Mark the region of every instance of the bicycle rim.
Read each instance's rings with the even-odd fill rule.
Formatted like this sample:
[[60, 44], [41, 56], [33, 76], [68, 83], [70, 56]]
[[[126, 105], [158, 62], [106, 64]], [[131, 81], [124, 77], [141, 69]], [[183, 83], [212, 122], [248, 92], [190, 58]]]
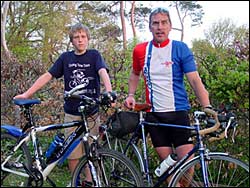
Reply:
[[[98, 150], [99, 154], [99, 159], [95, 158], [94, 162], [97, 173], [98, 180], [102, 187], [143, 187], [143, 182], [140, 174], [137, 170], [133, 164], [127, 157], [120, 153], [112, 150], [101, 149]], [[75, 171], [73, 175], [72, 182], [73, 187], [90, 186], [94, 186], [93, 181], [89, 173], [88, 163], [86, 158], [83, 158], [80, 162]]]
[[[248, 165], [237, 159], [222, 153], [210, 153], [207, 158], [205, 156], [205, 161], [207, 165], [208, 170], [207, 174], [208, 180], [208, 187], [249, 187], [249, 165]], [[175, 174], [170, 182], [169, 187], [183, 186], [184, 187], [205, 187], [202, 179], [202, 175], [200, 161], [198, 156], [195, 159], [188, 162], [183, 165]], [[193, 170], [189, 169], [194, 169], [193, 173], [189, 173]]]
[[[28, 177], [21, 176], [16, 174], [7, 172], [2, 170], [2, 164], [9, 155], [12, 150], [13, 146], [17, 143], [17, 138], [7, 133], [1, 133], [1, 187], [27, 187], [28, 183]], [[23, 166], [25, 165], [30, 166], [31, 164], [31, 157], [27, 147], [24, 143], [13, 155], [5, 166], [7, 168], [15, 171], [18, 172], [26, 173], [26, 172]]]
[[[139, 149], [134, 145], [136, 144], [131, 144], [126, 151], [125, 155], [132, 161], [137, 168], [138, 169], [140, 169], [142, 173], [145, 171], [144, 168], [143, 160], [140, 153]], [[115, 150], [119, 152], [124, 153], [124, 150], [127, 144], [128, 144], [128, 139], [130, 138], [123, 138], [119, 139], [114, 137], [109, 137], [109, 145], [107, 141], [103, 144], [103, 147], [106, 148]]]

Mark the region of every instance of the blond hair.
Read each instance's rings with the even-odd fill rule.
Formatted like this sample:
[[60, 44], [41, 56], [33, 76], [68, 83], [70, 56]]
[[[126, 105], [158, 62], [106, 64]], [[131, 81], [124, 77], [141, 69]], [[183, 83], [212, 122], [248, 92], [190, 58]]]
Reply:
[[86, 26], [81, 23], [76, 23], [78, 24], [73, 25], [70, 30], [69, 33], [70, 42], [74, 41], [73, 40], [73, 34], [78, 31], [83, 30], [86, 34], [89, 41], [90, 39], [90, 33], [88, 27]]

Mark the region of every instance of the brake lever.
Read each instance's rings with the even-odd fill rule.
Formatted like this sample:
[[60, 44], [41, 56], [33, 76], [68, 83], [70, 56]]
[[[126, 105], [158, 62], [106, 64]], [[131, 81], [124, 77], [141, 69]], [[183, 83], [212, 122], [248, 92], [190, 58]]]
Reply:
[[225, 130], [225, 137], [228, 138], [227, 136], [227, 132], [230, 126], [232, 121], [234, 120], [234, 117], [230, 117], [226, 127]]
[[227, 131], [231, 123], [232, 119], [232, 117], [230, 117], [224, 132], [225, 136], [225, 138], [228, 138], [227, 133]]

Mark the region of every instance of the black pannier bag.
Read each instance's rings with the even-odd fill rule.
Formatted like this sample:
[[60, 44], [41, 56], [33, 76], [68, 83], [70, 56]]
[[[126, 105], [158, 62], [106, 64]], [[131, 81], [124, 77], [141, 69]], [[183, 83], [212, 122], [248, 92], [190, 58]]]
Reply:
[[139, 113], [128, 111], [116, 111], [111, 117], [111, 125], [108, 130], [112, 136], [114, 136], [118, 138], [122, 138], [124, 136], [129, 134], [130, 133], [134, 132], [136, 128], [139, 123]]

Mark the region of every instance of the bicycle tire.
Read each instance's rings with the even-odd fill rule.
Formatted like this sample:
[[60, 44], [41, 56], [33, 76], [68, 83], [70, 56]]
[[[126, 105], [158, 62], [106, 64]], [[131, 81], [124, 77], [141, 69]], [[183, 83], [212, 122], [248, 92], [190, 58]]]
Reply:
[[[29, 177], [26, 177], [18, 175], [13, 173], [7, 172], [2, 170], [2, 164], [9, 155], [16, 143], [18, 139], [8, 133], [2, 133], [1, 131], [1, 187], [27, 187], [29, 184]], [[6, 165], [13, 170], [20, 172], [26, 173], [25, 169], [24, 169], [23, 165], [24, 163], [27, 167], [31, 167], [32, 158], [27, 146], [26, 143], [23, 143], [20, 148], [16, 151]]]
[[[209, 153], [205, 158], [206, 164], [208, 164], [208, 179], [209, 183], [208, 187], [249, 187], [249, 165], [235, 158], [224, 153]], [[175, 187], [180, 185], [186, 187], [182, 182], [187, 182], [187, 186], [196, 187], [205, 187], [201, 176], [200, 157], [198, 156], [183, 165], [178, 170], [174, 175], [169, 183], [169, 187]], [[194, 174], [190, 176], [188, 170], [194, 166]]]
[[[119, 152], [113, 150], [105, 149], [98, 149], [99, 157], [94, 159], [94, 163], [97, 170], [97, 174], [101, 183], [101, 187], [143, 187], [143, 181], [140, 173], [134, 165], [126, 156]], [[84, 186], [86, 178], [85, 168], [88, 167], [88, 162], [86, 156], [79, 162], [73, 174], [72, 181], [72, 187]]]
[[142, 156], [136, 144], [132, 143], [129, 146], [125, 154], [124, 151], [124, 150], [127, 144], [128, 144], [128, 139], [130, 138], [117, 138], [109, 135], [109, 141], [110, 145], [109, 145], [107, 140], [102, 144], [102, 148], [106, 148], [115, 150], [124, 154], [133, 162], [138, 169], [140, 169], [141, 173], [143, 173], [145, 172], [144, 168], [144, 164], [143, 161]]

